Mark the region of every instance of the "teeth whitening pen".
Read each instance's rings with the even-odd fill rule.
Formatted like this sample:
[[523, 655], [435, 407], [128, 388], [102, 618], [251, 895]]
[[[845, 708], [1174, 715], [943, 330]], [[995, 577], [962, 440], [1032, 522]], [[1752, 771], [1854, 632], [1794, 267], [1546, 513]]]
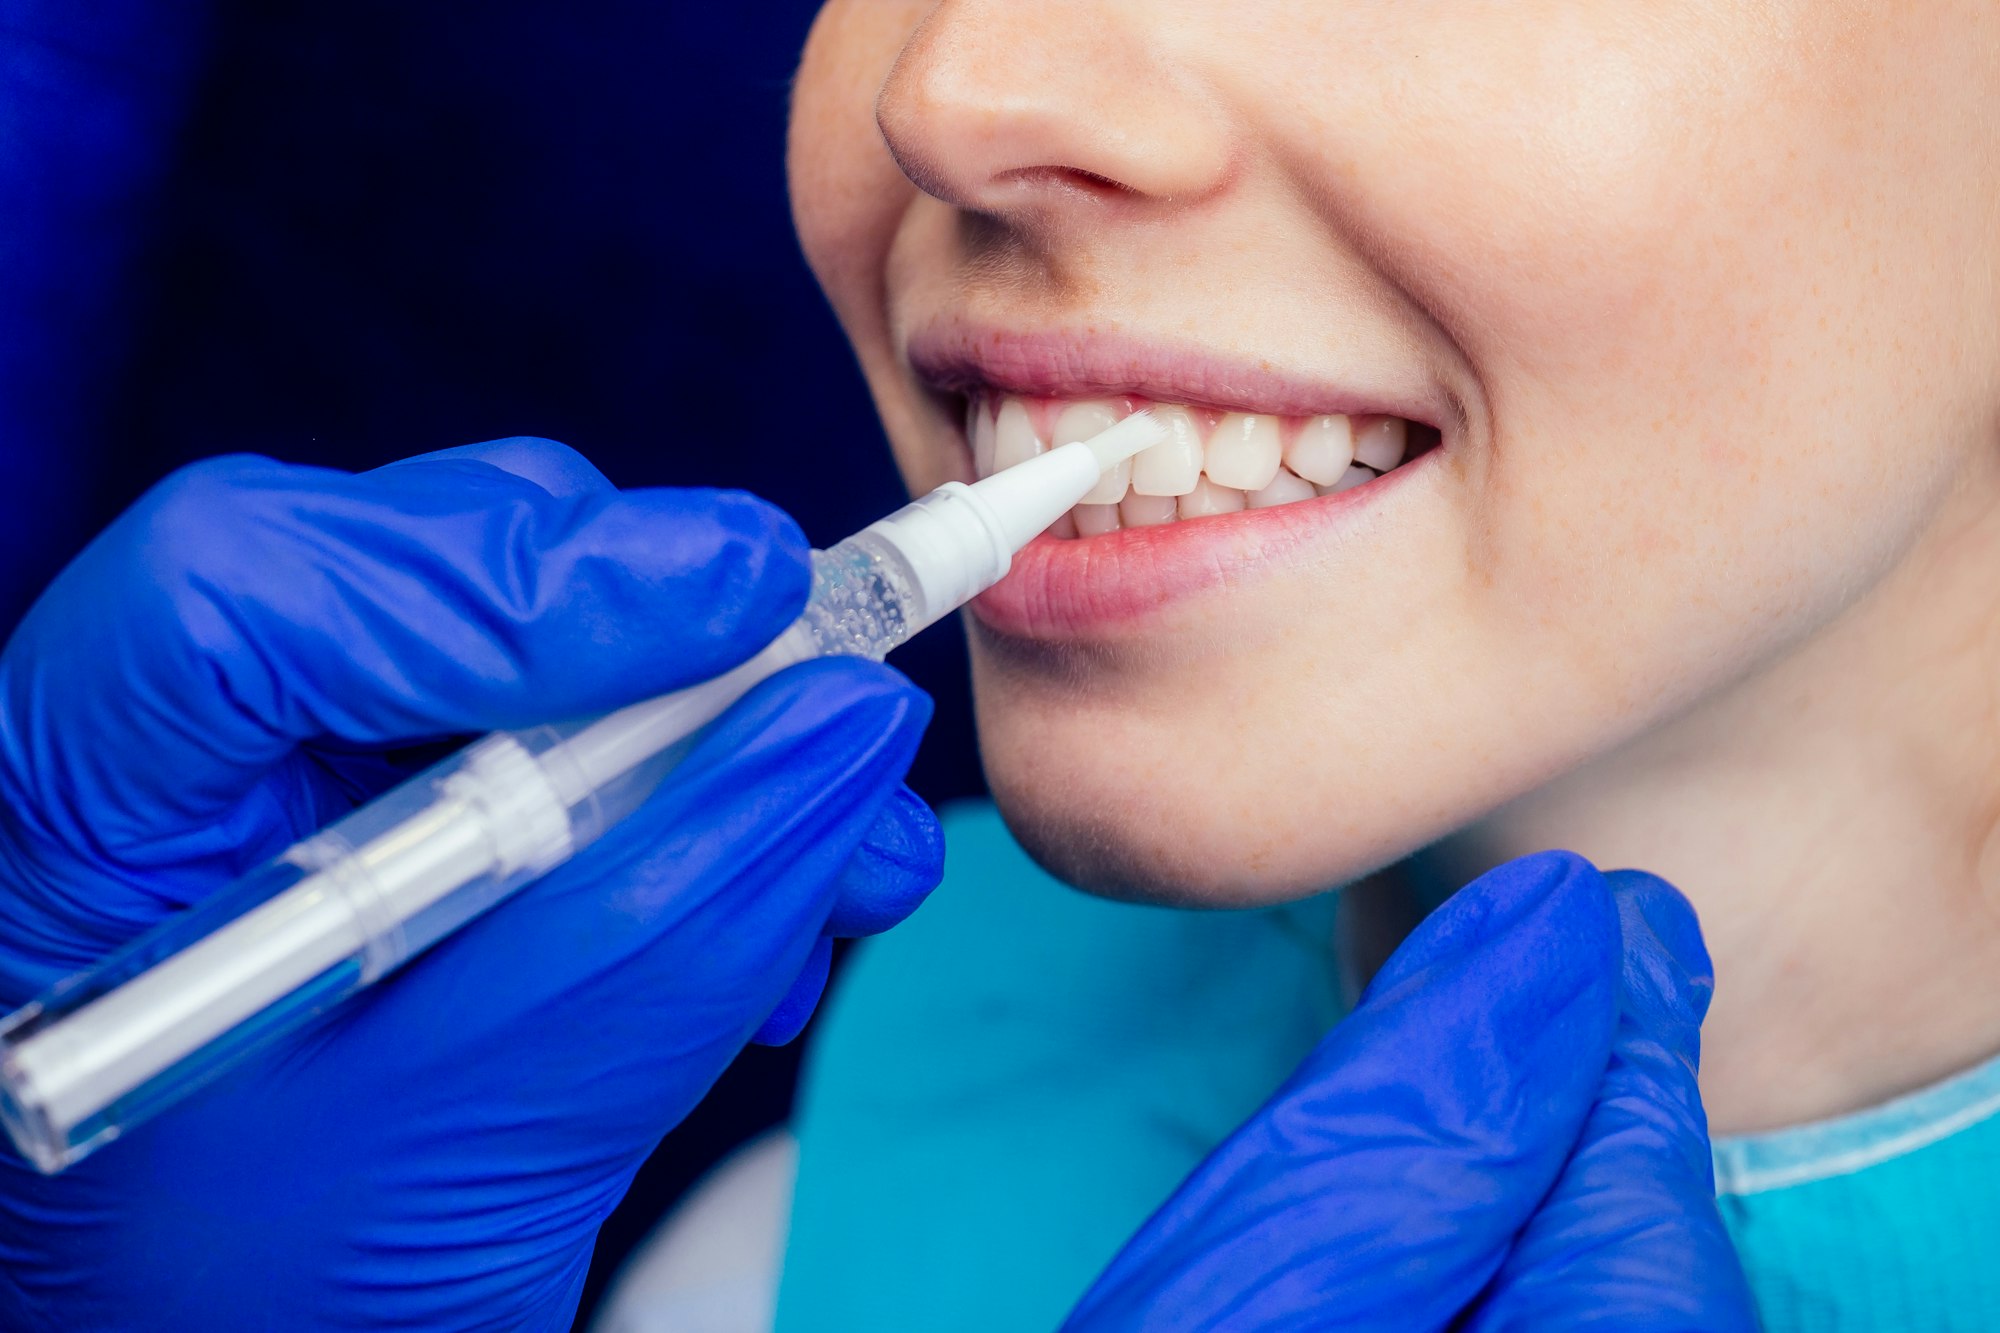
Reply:
[[0, 1119], [20, 1151], [42, 1171], [53, 1174], [190, 1092], [234, 1062], [362, 989], [567, 859], [641, 804], [663, 781], [698, 733], [757, 683], [790, 665], [827, 654], [878, 658], [1001, 580], [1018, 551], [1074, 505], [1111, 469], [1166, 435], [1149, 415], [1139, 412], [1090, 441], [1062, 446], [972, 485], [951, 482], [814, 557], [813, 589], [804, 615], [756, 656], [715, 679], [580, 723], [492, 733], [293, 847], [281, 856], [0, 1021]]

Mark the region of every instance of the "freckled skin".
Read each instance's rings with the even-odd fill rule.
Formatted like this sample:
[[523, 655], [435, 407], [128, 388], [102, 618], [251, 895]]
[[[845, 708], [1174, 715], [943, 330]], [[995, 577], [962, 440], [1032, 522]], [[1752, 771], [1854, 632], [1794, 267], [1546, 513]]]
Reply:
[[[1757, 1125], [1860, 1103], [2000, 1047], [2000, 1019], [1949, 995], [2000, 964], [1988, 844], [1999, 803], [1991, 635], [1967, 636], [2000, 602], [2000, 9], [1983, 0], [1424, 1], [1375, 6], [1264, 0], [837, 0], [824, 9], [800, 72], [792, 137], [794, 203], [804, 246], [856, 348], [907, 481], [923, 490], [963, 468], [953, 406], [914, 378], [901, 351], [911, 327], [942, 315], [1194, 342], [1234, 360], [1335, 382], [1358, 349], [1418, 369], [1456, 409], [1438, 463], [1282, 577], [1246, 568], [1222, 590], [1172, 605], [1145, 638], [1030, 645], [972, 631], [982, 745], [996, 798], [1031, 851], [1072, 882], [1103, 892], [1218, 905], [1275, 901], [1350, 880], [1429, 845], [1454, 874], [1549, 844], [1678, 879], [1701, 906], [1724, 980], [1711, 1024], [1709, 1095], [1721, 1127]], [[1890, 994], [1927, 1039], [1898, 1038], [1859, 998]], [[1784, 1091], [1756, 1072], [1776, 1059], [1801, 1072]], [[1774, 967], [1773, 931], [1813, 965]], [[1908, 909], [1881, 920], [1885, 883]]]

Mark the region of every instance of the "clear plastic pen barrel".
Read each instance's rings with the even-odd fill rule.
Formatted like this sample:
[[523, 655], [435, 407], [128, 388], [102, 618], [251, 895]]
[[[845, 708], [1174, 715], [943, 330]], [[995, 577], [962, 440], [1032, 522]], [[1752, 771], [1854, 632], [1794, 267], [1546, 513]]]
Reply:
[[371, 983], [564, 861], [642, 803], [663, 782], [698, 732], [759, 681], [793, 663], [833, 653], [879, 658], [949, 608], [928, 608], [908, 562], [894, 545], [867, 531], [815, 557], [814, 589], [804, 616], [757, 656], [723, 677], [586, 722], [491, 734], [288, 850], [283, 856], [152, 931], [90, 971], [68, 979], [0, 1023], [0, 1118], [20, 1150], [43, 1171], [56, 1171], [193, 1090], [236, 1061]]

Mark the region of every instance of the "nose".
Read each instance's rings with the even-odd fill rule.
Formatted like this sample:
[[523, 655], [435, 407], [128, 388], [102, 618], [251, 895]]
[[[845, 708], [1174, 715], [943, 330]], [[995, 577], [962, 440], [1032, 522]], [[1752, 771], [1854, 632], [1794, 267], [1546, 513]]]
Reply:
[[922, 190], [961, 209], [1012, 219], [1098, 208], [1114, 203], [1192, 203], [1221, 188], [1230, 174], [1231, 146], [1226, 117], [1191, 75], [1183, 55], [1162, 45], [1159, 0], [942, 0], [911, 37], [879, 94], [876, 110], [879, 127], [902, 171]]

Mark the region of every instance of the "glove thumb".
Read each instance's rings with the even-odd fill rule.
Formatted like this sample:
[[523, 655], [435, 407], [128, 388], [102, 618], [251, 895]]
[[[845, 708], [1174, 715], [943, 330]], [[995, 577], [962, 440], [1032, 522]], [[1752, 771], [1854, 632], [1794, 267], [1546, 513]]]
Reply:
[[1600, 873], [1576, 855], [1549, 853], [1511, 862], [1461, 890], [1406, 941], [1347, 1020], [1341, 1023], [1270, 1103], [1211, 1155], [1110, 1266], [1065, 1327], [1069, 1330], [1292, 1329], [1308, 1323], [1399, 1333], [1446, 1327], [1485, 1286], [1572, 1149], [1605, 1068], [1616, 1014], [1617, 921]]
[[1712, 969], [1693, 910], [1675, 888], [1650, 875], [1625, 870], [1607, 875], [1618, 907], [1624, 949], [1618, 1026], [1607, 1073], [1575, 1152], [1465, 1328], [1476, 1333], [1520, 1330], [1605, 1328], [1630, 1333], [1733, 1333], [1757, 1328], [1748, 1285], [1715, 1203], [1706, 1120], [1696, 1081], [1700, 1027], [1713, 991]]

